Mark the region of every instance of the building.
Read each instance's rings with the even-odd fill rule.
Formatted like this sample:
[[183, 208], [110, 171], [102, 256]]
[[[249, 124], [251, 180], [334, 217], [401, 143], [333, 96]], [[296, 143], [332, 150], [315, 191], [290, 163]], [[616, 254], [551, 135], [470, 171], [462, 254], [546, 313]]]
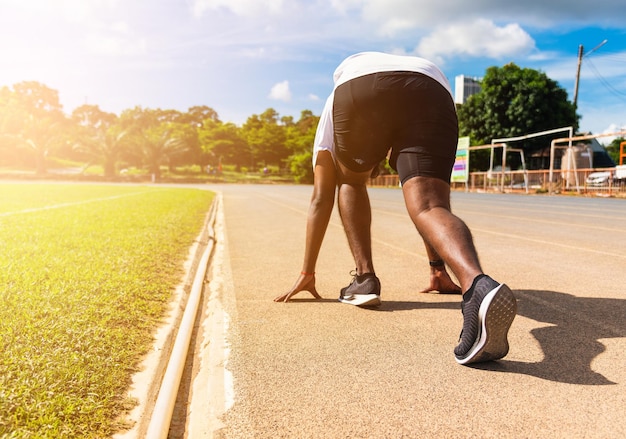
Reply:
[[455, 78], [455, 104], [464, 104], [469, 96], [478, 93], [481, 89], [480, 82], [480, 78], [473, 77], [475, 78], [468, 77], [464, 75], [457, 75]]

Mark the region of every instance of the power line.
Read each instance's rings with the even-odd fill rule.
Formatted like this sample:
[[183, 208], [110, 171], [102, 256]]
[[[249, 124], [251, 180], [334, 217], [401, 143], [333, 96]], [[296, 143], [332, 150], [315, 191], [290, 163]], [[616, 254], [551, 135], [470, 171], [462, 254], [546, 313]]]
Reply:
[[626, 93], [623, 92], [617, 89], [609, 83], [607, 79], [602, 76], [599, 71], [595, 65], [590, 59], [586, 59], [586, 64], [588, 65], [595, 75], [605, 87], [617, 97], [626, 100]]
[[602, 56], [602, 58], [626, 63], [626, 52], [622, 52], [618, 53], [608, 54]]

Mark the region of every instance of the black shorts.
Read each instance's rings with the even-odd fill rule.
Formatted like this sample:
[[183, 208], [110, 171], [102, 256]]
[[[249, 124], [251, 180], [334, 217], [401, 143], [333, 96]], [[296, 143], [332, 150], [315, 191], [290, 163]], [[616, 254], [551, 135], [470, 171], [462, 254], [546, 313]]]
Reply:
[[381, 72], [359, 77], [342, 84], [334, 91], [333, 122], [337, 158], [348, 168], [356, 172], [364, 172], [380, 164], [391, 148], [390, 164], [399, 174], [402, 183], [415, 176], [423, 176], [439, 178], [449, 183], [455, 157], [458, 138], [458, 122], [454, 103], [448, 91], [437, 81], [421, 73], [401, 71], [397, 72]]

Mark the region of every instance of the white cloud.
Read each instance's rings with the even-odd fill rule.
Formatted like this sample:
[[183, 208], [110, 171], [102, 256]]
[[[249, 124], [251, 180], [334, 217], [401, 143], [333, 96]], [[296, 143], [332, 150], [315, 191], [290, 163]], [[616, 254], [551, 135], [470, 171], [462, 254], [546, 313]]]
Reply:
[[595, 0], [592, 8], [587, 2], [574, 2], [563, 0], [526, 0], [522, 2], [495, 0], [485, 0], [469, 3], [465, 0], [432, 1], [428, 0], [331, 0], [331, 5], [336, 11], [344, 13], [353, 11], [365, 21], [376, 24], [378, 32], [385, 34], [404, 30], [409, 22], [412, 29], [424, 28], [429, 29], [450, 21], [469, 20], [487, 17], [498, 22], [518, 22], [528, 26], [548, 28], [557, 23], [581, 24], [592, 21], [619, 26], [621, 18], [626, 12], [626, 2], [613, 0]]
[[421, 56], [441, 62], [443, 58], [461, 55], [499, 59], [506, 57], [516, 56], [530, 53], [535, 47], [535, 43], [528, 33], [515, 23], [510, 24], [500, 27], [489, 20], [483, 19], [478, 19], [474, 21], [440, 27], [422, 39], [416, 49], [416, 53]]
[[621, 126], [615, 123], [610, 124], [602, 133], [603, 134], [609, 134], [624, 131], [626, 131], [626, 122], [624, 122]]
[[379, 31], [382, 35], [393, 36], [400, 32], [405, 30], [409, 30], [417, 26], [414, 20], [406, 18], [393, 18], [385, 22], [380, 26]]
[[[626, 107], [621, 103], [608, 104], [606, 100], [601, 104], [598, 102], [593, 102], [579, 101], [578, 113], [582, 115], [580, 123], [580, 130], [584, 132], [591, 132], [595, 134], [608, 134], [617, 132], [626, 129]], [[599, 143], [608, 144], [615, 138], [608, 136], [598, 138]]]
[[125, 56], [136, 55], [146, 53], [148, 46], [148, 42], [146, 38], [135, 35], [129, 24], [126, 21], [118, 20], [110, 24], [104, 25], [99, 29], [95, 29], [87, 34], [83, 42], [89, 52], [97, 55], [116, 56]]
[[422, 33], [451, 22], [471, 22], [483, 17], [487, 17], [500, 22], [507, 22], [514, 21], [523, 23], [544, 24], [547, 20], [543, 17], [537, 20], [536, 15], [542, 15], [540, 6], [535, 7], [531, 13], [526, 7], [528, 2], [544, 2], [543, 8], [550, 10], [559, 9], [550, 6], [543, 0], [526, 0], [523, 7], [512, 3], [499, 0], [483, 0], [469, 4], [464, 0], [431, 1], [427, 0], [351, 0], [347, 1], [337, 0], [331, 0], [331, 4], [335, 10], [341, 13], [353, 12], [357, 19], [365, 24], [369, 24], [370, 34], [372, 25], [378, 34], [390, 37], [399, 36], [408, 31]]
[[[582, 2], [565, 4], [565, 0], [527, 0], [515, 3], [498, 0], [480, 0], [469, 5], [465, 0], [432, 1], [420, 0], [184, 0], [165, 0], [130, 2], [118, 0], [0, 0], [0, 86], [32, 77], [58, 90], [66, 97], [70, 89], [82, 104], [85, 96], [111, 111], [121, 111], [123, 105], [179, 105], [183, 108], [202, 102], [237, 116], [253, 113], [270, 96], [279, 106], [299, 95], [318, 112], [332, 86], [332, 72], [339, 61], [353, 51], [369, 50], [420, 55], [431, 59], [441, 65], [449, 75], [460, 73], [479, 77], [485, 65], [511, 61], [543, 70], [552, 78], [565, 83], [571, 91], [576, 70], [576, 40], [571, 48], [559, 48], [559, 34], [570, 39], [572, 29], [593, 27], [592, 41], [580, 41], [591, 48], [606, 36], [596, 38], [599, 27], [615, 32], [608, 23], [620, 20], [626, 13], [626, 1], [596, 0], [595, 7], [582, 13]], [[585, 59], [581, 73], [582, 84], [579, 106], [585, 117], [581, 128], [600, 132], [612, 122], [624, 126], [623, 98], [609, 113], [599, 95], [607, 94], [592, 66], [618, 91], [626, 90], [623, 55], [618, 33], [607, 45]], [[292, 94], [288, 80], [274, 85], [280, 78], [288, 78], [305, 92]], [[591, 103], [598, 103], [599, 109], [583, 107], [589, 90], [594, 92]], [[136, 87], [153, 79], [165, 88]], [[236, 87], [244, 98], [233, 99], [232, 90]], [[169, 84], [190, 90], [174, 92]], [[239, 85], [250, 81], [245, 93]], [[527, 34], [536, 31], [537, 43]]]
[[[608, 54], [601, 54], [596, 52], [587, 56], [588, 52], [585, 52], [581, 72], [581, 76], [591, 76], [596, 77], [600, 75], [605, 78], [608, 78], [622, 76], [626, 73], [626, 66], [623, 61], [626, 59], [626, 51], [621, 51]], [[607, 49], [611, 49], [609, 46]], [[619, 43], [617, 45], [619, 48]]]
[[126, 34], [130, 32], [130, 27], [128, 23], [124, 21], [115, 21], [111, 26], [111, 30], [115, 32]]
[[115, 9], [120, 0], [92, 0], [88, 1], [80, 0], [58, 0], [54, 1], [46, 0], [0, 0], [0, 8], [8, 10], [29, 12], [48, 19], [61, 19], [67, 22], [77, 23], [81, 23], [95, 19], [104, 11], [109, 11]]
[[290, 102], [292, 95], [289, 86], [289, 81], [285, 80], [274, 85], [271, 90], [269, 96], [271, 99], [278, 100], [286, 102]]
[[[623, 90], [626, 90], [626, 83], [624, 79], [626, 72], [626, 65], [619, 60], [626, 59], [626, 51], [612, 53], [607, 55], [594, 54], [589, 57], [584, 58], [581, 66], [580, 77], [584, 84], [590, 81], [598, 81], [597, 86], [601, 87], [600, 77], [612, 85], [615, 90], [614, 94], [626, 97]], [[543, 69], [549, 77], [558, 81], [573, 81], [576, 70], [577, 57], [573, 54], [567, 57], [559, 58], [559, 54], [553, 54], [553, 56], [543, 58], [545, 61]]]
[[84, 43], [90, 52], [97, 55], [116, 56], [127, 56], [145, 53], [147, 48], [147, 40], [144, 38], [135, 39], [120, 35], [91, 34], [87, 36]]
[[350, 9], [355, 9], [364, 4], [364, 0], [330, 0], [331, 7], [338, 12], [342, 14], [346, 14]]
[[[626, 132], [626, 123], [620, 125], [616, 123], [611, 123], [607, 128], [603, 130], [601, 134], [611, 134], [621, 132]], [[605, 145], [609, 145], [612, 141], [619, 137], [625, 138], [626, 136], [624, 134], [617, 136], [609, 136], [597, 138], [599, 142]]]
[[262, 13], [276, 14], [282, 11], [284, 2], [283, 0], [194, 0], [192, 4], [192, 11], [195, 17], [201, 17], [206, 11], [213, 10], [224, 9], [229, 10], [233, 13], [240, 16], [253, 16]]

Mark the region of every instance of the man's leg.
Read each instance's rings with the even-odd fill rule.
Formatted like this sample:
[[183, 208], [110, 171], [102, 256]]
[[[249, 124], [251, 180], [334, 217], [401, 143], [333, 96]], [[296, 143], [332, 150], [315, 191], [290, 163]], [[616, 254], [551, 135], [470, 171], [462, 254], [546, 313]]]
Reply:
[[339, 185], [338, 196], [338, 206], [340, 215], [351, 251], [355, 261], [357, 274], [369, 273], [374, 271], [372, 259], [371, 240], [371, 210], [368, 196], [365, 184], [350, 184], [344, 183]]
[[516, 313], [516, 301], [510, 289], [483, 274], [469, 229], [462, 220], [451, 213], [449, 202], [449, 186], [445, 181], [434, 178], [417, 176], [404, 182], [403, 191], [408, 211], [419, 232], [427, 243], [439, 254], [450, 267], [461, 283], [463, 295], [462, 309], [464, 318], [463, 327], [459, 343], [454, 351], [456, 362], [463, 364], [494, 360], [504, 357], [509, 349], [507, 334]]
[[358, 173], [349, 170], [338, 162], [338, 206], [346, 234], [356, 265], [356, 272], [352, 281], [347, 287], [341, 289], [339, 300], [343, 303], [367, 307], [380, 305], [380, 282], [375, 274], [372, 259], [370, 227], [371, 227], [371, 210], [366, 185], [371, 170]]
[[338, 207], [349, 245], [355, 261], [357, 274], [374, 273], [371, 245], [371, 208], [366, 186], [371, 170], [359, 173], [351, 171], [338, 162]]
[[462, 220], [454, 215], [450, 209], [450, 187], [445, 181], [436, 178], [424, 177], [417, 176], [407, 180], [403, 185], [403, 192], [407, 209], [410, 216], [417, 229], [427, 244], [431, 246], [446, 262], [461, 284], [464, 293], [471, 287], [474, 278], [482, 273], [477, 253], [475, 249], [470, 231]]

